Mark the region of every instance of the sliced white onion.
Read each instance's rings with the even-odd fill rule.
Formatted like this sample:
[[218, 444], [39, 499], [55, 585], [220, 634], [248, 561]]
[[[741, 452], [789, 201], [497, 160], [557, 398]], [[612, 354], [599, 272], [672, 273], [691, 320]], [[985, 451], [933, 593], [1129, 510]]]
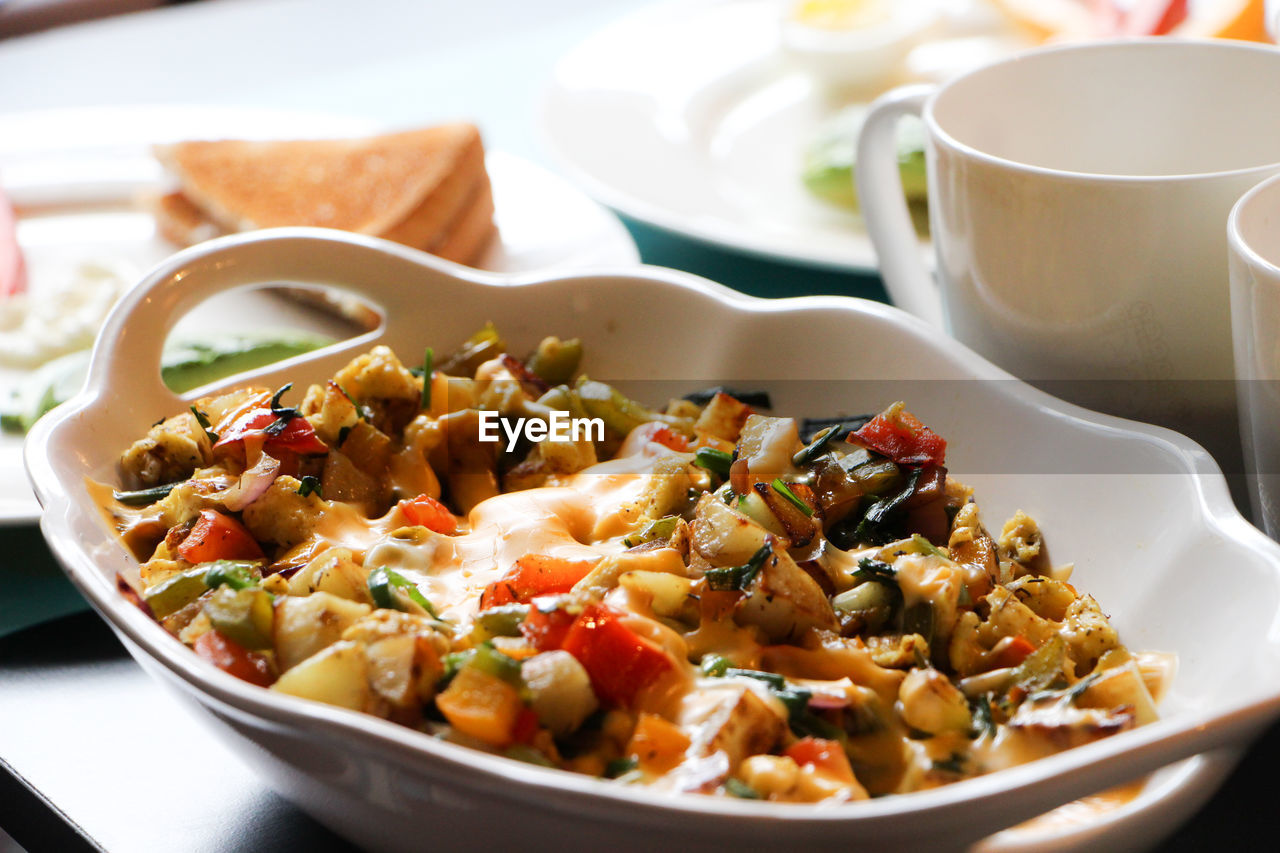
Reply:
[[265, 493], [280, 473], [281, 462], [263, 452], [255, 464], [243, 472], [237, 483], [215, 495], [229, 511], [239, 511], [250, 505]]

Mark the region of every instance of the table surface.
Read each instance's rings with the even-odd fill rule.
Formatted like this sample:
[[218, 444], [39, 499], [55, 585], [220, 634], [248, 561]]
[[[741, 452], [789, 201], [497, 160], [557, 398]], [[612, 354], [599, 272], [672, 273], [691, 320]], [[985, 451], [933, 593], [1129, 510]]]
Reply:
[[[535, 129], [536, 100], [557, 57], [590, 33], [643, 3], [632, 0], [493, 0], [459, 4], [442, 0], [203, 0], [0, 41], [0, 107], [3, 111], [159, 103], [223, 105], [345, 113], [403, 127], [466, 115], [483, 127], [488, 145], [549, 166]], [[0, 643], [0, 827], [29, 850], [228, 851], [293, 847], [321, 851], [347, 849], [348, 845], [272, 792], [205, 730], [199, 719], [139, 669], [61, 575], [35, 528], [0, 528]], [[885, 300], [878, 278], [810, 270], [723, 251], [628, 221], [644, 261], [694, 272], [761, 297], [823, 292]], [[1216, 798], [1160, 849], [1254, 848], [1273, 823], [1269, 781], [1280, 759], [1280, 726], [1256, 744]]]

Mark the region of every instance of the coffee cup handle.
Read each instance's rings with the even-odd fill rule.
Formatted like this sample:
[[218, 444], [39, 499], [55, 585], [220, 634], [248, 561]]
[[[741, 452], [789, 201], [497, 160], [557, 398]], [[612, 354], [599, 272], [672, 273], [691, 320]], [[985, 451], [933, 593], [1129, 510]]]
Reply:
[[937, 87], [921, 84], [897, 88], [880, 97], [871, 105], [859, 135], [855, 165], [856, 186], [868, 233], [877, 254], [882, 277], [892, 302], [897, 306], [938, 327], [943, 327], [943, 311], [940, 293], [923, 259], [920, 244], [904, 197], [898, 164], [896, 131], [899, 119], [908, 113], [921, 117], [925, 103]]

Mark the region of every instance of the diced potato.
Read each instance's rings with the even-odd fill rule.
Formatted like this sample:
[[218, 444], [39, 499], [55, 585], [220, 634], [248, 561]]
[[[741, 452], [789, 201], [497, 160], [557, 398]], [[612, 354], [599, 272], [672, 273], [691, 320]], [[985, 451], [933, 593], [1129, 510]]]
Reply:
[[717, 393], [703, 410], [693, 427], [696, 432], [709, 434], [730, 442], [736, 442], [751, 411], [750, 407], [724, 393]]
[[791, 459], [801, 447], [797, 423], [794, 418], [774, 418], [751, 414], [744, 423], [738, 443], [738, 458], [746, 460], [752, 480], [769, 482], [778, 477], [789, 479], [795, 470]]
[[191, 412], [185, 412], [168, 418], [150, 429], [146, 437], [134, 443], [123, 455], [120, 461], [123, 482], [130, 488], [147, 488], [189, 478], [198, 468], [208, 465], [212, 458], [212, 446], [205, 432]]
[[305, 496], [299, 494], [300, 481], [290, 475], [280, 475], [260, 497], [245, 508], [242, 515], [245, 526], [259, 541], [272, 542], [287, 548], [297, 545], [309, 537], [325, 510], [326, 504], [314, 491]]
[[273, 690], [354, 710], [365, 710], [372, 697], [368, 679], [368, 667], [364, 650], [358, 643], [341, 641], [324, 648], [318, 653], [298, 663], [282, 675], [272, 686]]
[[971, 714], [967, 700], [963, 694], [946, 676], [934, 669], [914, 669], [908, 673], [901, 686], [899, 696], [903, 720], [912, 728], [935, 735], [948, 731], [965, 732], [971, 727]]
[[676, 618], [687, 610], [690, 603], [695, 603], [692, 597], [693, 582], [677, 574], [649, 571], [630, 571], [619, 576], [619, 584], [632, 592], [649, 596], [651, 608], [655, 615], [670, 618]]
[[745, 564], [766, 542], [768, 532], [755, 522], [725, 505], [720, 499], [711, 494], [705, 494], [695, 508], [692, 544], [694, 549], [714, 566], [723, 567]]
[[829, 600], [816, 581], [801, 569], [786, 551], [779, 551], [767, 560], [747, 594], [738, 604], [735, 611], [735, 619], [738, 623], [759, 626], [773, 642], [784, 642], [797, 639], [810, 629], [838, 630], [839, 623]]
[[336, 382], [329, 380], [323, 386], [314, 385], [309, 388], [299, 409], [312, 425], [320, 439], [333, 448], [337, 446], [339, 437], [344, 431], [353, 428], [360, 419], [360, 413], [353, 401], [346, 395]]
[[365, 603], [371, 603], [366, 581], [368, 572], [355, 561], [350, 550], [343, 548], [328, 548], [318, 554], [288, 580], [289, 595], [304, 596], [317, 591], [322, 591], [347, 600]]
[[1106, 710], [1094, 708], [1081, 708], [1058, 700], [1048, 703], [1023, 702], [1008, 724], [1022, 737], [1032, 742], [1040, 741], [1044, 746], [1054, 751], [1075, 747], [1132, 728], [1135, 722], [1133, 712], [1127, 709]]
[[340, 639], [344, 631], [358, 619], [370, 613], [369, 605], [346, 600], [325, 592], [316, 592], [306, 597], [285, 597], [275, 603], [274, 644], [277, 663], [282, 673]]
[[442, 658], [451, 648], [449, 639], [441, 634], [431, 618], [414, 614], [380, 608], [360, 618], [343, 632], [342, 639], [361, 643], [365, 646], [370, 668], [370, 681], [375, 692], [395, 707], [401, 708], [412, 707], [417, 702], [427, 701], [434, 696], [437, 683], [443, 672]]
[[1133, 710], [1135, 725], [1144, 725], [1157, 719], [1155, 703], [1144, 682], [1136, 661], [1126, 654], [1126, 661], [1118, 665], [1105, 669], [1076, 700], [1077, 706], [1085, 708], [1115, 709], [1127, 706]]
[[417, 643], [414, 635], [400, 635], [380, 639], [364, 647], [368, 666], [368, 679], [371, 689], [380, 697], [396, 708], [407, 708], [415, 705], [418, 694], [415, 678], [414, 665]]
[[703, 679], [698, 682], [696, 688], [684, 697], [677, 722], [683, 730], [692, 733], [692, 754], [709, 755], [720, 751], [726, 756], [731, 774], [747, 756], [771, 752], [787, 731], [785, 708], [775, 699], [762, 697], [755, 684], [747, 684], [745, 679]]
[[585, 668], [568, 652], [557, 650], [535, 655], [524, 662], [521, 673], [530, 695], [530, 706], [538, 716], [539, 722], [557, 736], [564, 736], [576, 730], [588, 716], [596, 710], [598, 703]]

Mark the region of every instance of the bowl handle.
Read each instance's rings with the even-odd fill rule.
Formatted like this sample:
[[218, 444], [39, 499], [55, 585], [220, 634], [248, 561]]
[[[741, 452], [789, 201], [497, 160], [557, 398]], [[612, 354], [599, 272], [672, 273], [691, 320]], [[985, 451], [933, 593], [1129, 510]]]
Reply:
[[174, 396], [162, 383], [160, 368], [164, 342], [179, 319], [201, 302], [218, 293], [246, 286], [303, 285], [334, 287], [349, 291], [373, 303], [383, 316], [376, 329], [326, 348], [329, 354], [365, 348], [386, 335], [388, 328], [410, 323], [415, 313], [427, 309], [422, 284], [424, 273], [444, 279], [464, 278], [483, 283], [500, 284], [500, 277], [465, 268], [384, 240], [320, 228], [279, 228], [229, 236], [180, 252], [158, 265], [120, 300], [108, 317], [94, 349], [89, 370], [89, 388], [131, 387], [143, 398], [156, 394]]

